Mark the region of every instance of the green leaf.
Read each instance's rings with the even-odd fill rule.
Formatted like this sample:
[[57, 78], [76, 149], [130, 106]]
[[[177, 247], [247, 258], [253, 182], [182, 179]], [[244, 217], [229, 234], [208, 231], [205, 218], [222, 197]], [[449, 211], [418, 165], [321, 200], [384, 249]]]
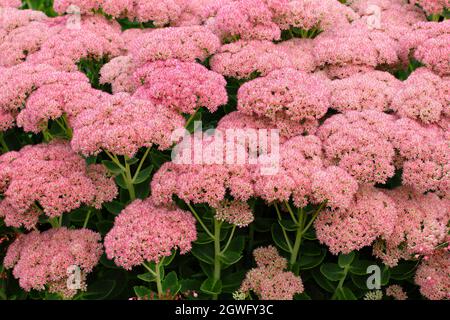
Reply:
[[317, 266], [321, 263], [322, 263], [326, 255], [326, 250], [322, 248], [319, 255], [304, 255], [300, 256], [300, 258], [298, 264], [299, 269], [302, 270], [311, 269]]
[[107, 169], [108, 171], [114, 175], [118, 175], [125, 171], [115, 163], [112, 161], [107, 160], [103, 160], [102, 163]]
[[214, 264], [214, 247], [209, 244], [205, 245], [200, 245], [194, 244], [192, 248], [191, 253], [198, 259], [206, 263], [210, 264]]
[[295, 294], [294, 296], [294, 300], [311, 300], [311, 297], [306, 293], [304, 292], [300, 294]]
[[150, 166], [140, 171], [136, 177], [133, 182], [134, 184], [138, 184], [143, 182], [150, 178], [150, 176], [153, 170], [153, 165], [150, 165]]
[[197, 238], [195, 242], [195, 243], [200, 244], [205, 244], [210, 243], [214, 241], [209, 235], [204, 232], [198, 232], [197, 234]]
[[179, 284], [177, 275], [175, 271], [171, 271], [165, 278], [162, 282], [162, 288], [163, 292], [168, 293], [172, 295], [176, 295], [180, 290], [181, 289], [181, 285]]
[[113, 226], [113, 222], [111, 221], [104, 220], [96, 223], [97, 229], [102, 235], [104, 235], [110, 231]]
[[357, 300], [356, 296], [353, 293], [348, 287], [337, 288], [335, 298], [338, 300]]
[[82, 297], [87, 298], [91, 300], [101, 300], [107, 298], [113, 290], [116, 284], [117, 283], [113, 280], [100, 280], [90, 285], [88, 285], [87, 292], [83, 293]]
[[315, 234], [315, 229], [313, 228], [309, 228], [306, 233], [304, 233], [302, 237], [308, 240], [317, 240], [316, 233]]
[[373, 261], [367, 260], [363, 260], [355, 259], [352, 263], [349, 268], [349, 272], [356, 275], [367, 275], [367, 268], [371, 265], [377, 264]]
[[213, 281], [215, 280], [211, 278], [207, 278], [202, 284], [200, 288], [201, 291], [207, 294], [220, 294], [222, 290], [222, 284], [220, 279], [217, 281]]
[[285, 239], [280, 226], [278, 223], [273, 223], [272, 226], [271, 231], [272, 237], [276, 245], [281, 249], [287, 252], [290, 252], [288, 245]]
[[222, 276], [222, 291], [227, 293], [231, 293], [238, 289], [240, 286], [244, 278], [247, 271], [248, 270], [241, 270], [236, 272], [227, 274]]
[[167, 266], [172, 262], [176, 255], [177, 251], [175, 250], [173, 250], [171, 255], [166, 257], [164, 257], [163, 264], [165, 266]]
[[316, 269], [312, 271], [312, 276], [316, 283], [323, 289], [328, 292], [333, 293], [335, 290], [336, 286], [337, 285], [327, 279], [321, 272]]
[[341, 268], [343, 268], [350, 265], [353, 261], [355, 257], [355, 253], [353, 252], [348, 253], [350, 254], [340, 254], [338, 258], [338, 263]]
[[237, 262], [242, 258], [242, 255], [238, 252], [231, 251], [229, 248], [227, 251], [223, 253], [219, 256], [221, 261], [222, 262], [227, 265], [231, 265], [236, 263]]
[[417, 265], [417, 263], [413, 261], [402, 261], [395, 267], [390, 269], [390, 277], [395, 280], [404, 280], [409, 278], [413, 276]]
[[140, 160], [136, 157], [132, 157], [134, 158], [128, 159], [127, 158], [126, 163], [130, 165], [130, 166], [138, 162]]
[[367, 276], [358, 275], [354, 274], [351, 274], [351, 278], [354, 285], [358, 288], [364, 290], [368, 290], [367, 283]]
[[115, 177], [115, 181], [117, 185], [124, 189], [127, 189], [127, 184], [126, 184], [124, 179], [122, 175], [119, 175]]
[[281, 219], [283, 220], [278, 220], [279, 225], [285, 229], [285, 230], [290, 231], [295, 231], [299, 228], [298, 227], [292, 220], [285, 219]]
[[321, 265], [320, 270], [323, 275], [328, 279], [332, 281], [337, 281], [341, 280], [345, 278], [345, 274], [344, 270], [340, 268], [337, 264], [331, 263], [326, 263]]
[[103, 204], [104, 206], [107, 210], [109, 212], [116, 215], [120, 213], [125, 207], [125, 205], [120, 202], [113, 200], [113, 201], [106, 203]]
[[153, 282], [157, 279], [156, 278], [152, 273], [148, 272], [146, 273], [137, 275], [137, 278], [146, 282]]
[[144, 286], [134, 286], [133, 288], [136, 295], [140, 298], [147, 298], [147, 299], [151, 297], [152, 291], [148, 288]]

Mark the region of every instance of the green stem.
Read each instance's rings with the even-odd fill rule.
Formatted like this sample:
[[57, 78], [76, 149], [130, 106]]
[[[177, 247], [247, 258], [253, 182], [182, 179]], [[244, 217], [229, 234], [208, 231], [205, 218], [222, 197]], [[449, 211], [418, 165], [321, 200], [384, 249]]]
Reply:
[[59, 224], [58, 217], [53, 217], [55, 218], [50, 218], [49, 217], [48, 222], [51, 224], [52, 228], [58, 228], [59, 226]]
[[62, 225], [63, 218], [63, 214], [62, 213], [59, 217], [58, 226], [61, 227]]
[[299, 251], [302, 239], [303, 231], [305, 220], [305, 216], [303, 208], [302, 208], [298, 210], [298, 226], [296, 232], [296, 236], [293, 248], [292, 249], [289, 263], [291, 267], [295, 264], [298, 258]]
[[[216, 284], [219, 280], [220, 282], [221, 272], [221, 266], [220, 257], [221, 253], [220, 242], [220, 235], [222, 222], [218, 221], [219, 220], [214, 219], [214, 272], [213, 276], [214, 284]], [[215, 294], [213, 296], [213, 300], [217, 300], [219, 295]]]
[[123, 175], [125, 182], [126, 185], [129, 192], [130, 197], [131, 201], [135, 200], [136, 198], [134, 186], [133, 182], [133, 178], [131, 174], [131, 170], [130, 165], [129, 165], [127, 160], [129, 159], [126, 155], [125, 157], [125, 174]]
[[[292, 252], [292, 246], [289, 237], [286, 232], [286, 231], [283, 226], [280, 225], [281, 227], [282, 232], [284, 236], [285, 240], [289, 250], [289, 252]], [[278, 220], [281, 221], [282, 219], [280, 211], [278, 207], [277, 203], [274, 203], [275, 208], [278, 216]]]
[[148, 155], [151, 148], [149, 146], [141, 159], [137, 169], [132, 179], [133, 182], [133, 184], [136, 179], [138, 175], [139, 174], [143, 164]]
[[295, 224], [299, 224], [298, 223], [297, 219], [296, 219], [292, 209], [289, 204], [288, 201], [286, 201], [284, 202], [286, 207], [287, 207], [288, 211], [291, 216], [291, 218], [294, 222]]
[[188, 118], [187, 122], [186, 120], [185, 128], [189, 128], [188, 127], [192, 121], [195, 117], [199, 109], [198, 109]]
[[343, 285], [347, 276], [348, 270], [349, 267], [347, 266], [346, 265], [343, 271], [344, 271], [344, 275], [340, 281], [339, 281], [338, 285], [335, 290], [333, 294], [331, 299], [334, 300], [336, 297], [337, 291], [342, 288]]
[[2, 153], [5, 153], [9, 151], [9, 148], [6, 143], [4, 139], [4, 137], [3, 132], [0, 132], [0, 142], [2, 149]]
[[164, 260], [164, 256], [159, 262], [155, 264], [155, 270], [154, 270], [145, 262], [144, 261], [143, 265], [154, 277], [155, 275], [155, 280], [157, 287], [158, 296], [160, 299], [162, 298], [164, 293], [162, 287], [161, 270], [160, 270]]
[[91, 209], [89, 209], [87, 213], [86, 217], [83, 224], [83, 228], [86, 228], [89, 220], [90, 218], [91, 213]]
[[229, 237], [227, 242], [224, 248], [222, 249], [220, 253], [222, 254], [223, 253], [227, 250], [232, 240], [236, 227], [236, 225], [233, 225], [232, 230]]
[[212, 233], [206, 226], [201, 219], [195, 210], [188, 201], [187, 205], [192, 213], [193, 213], [195, 217], [200, 224], [204, 230], [208, 235], [209, 236], [210, 236], [213, 240], [215, 236]]

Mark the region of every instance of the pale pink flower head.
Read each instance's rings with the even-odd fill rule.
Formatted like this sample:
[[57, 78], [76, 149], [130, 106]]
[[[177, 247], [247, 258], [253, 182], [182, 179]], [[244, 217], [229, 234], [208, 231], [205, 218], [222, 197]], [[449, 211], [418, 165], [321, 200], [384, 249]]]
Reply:
[[428, 39], [418, 46], [414, 53], [415, 59], [421, 62], [436, 73], [442, 76], [450, 76], [450, 31], [443, 35]]
[[323, 142], [325, 157], [328, 162], [344, 169], [350, 174], [356, 178], [359, 182], [372, 184], [379, 183], [385, 183], [387, 179], [393, 176], [395, 172], [394, 161], [395, 152], [394, 147], [389, 138], [393, 130], [394, 117], [385, 113], [373, 110], [359, 111], [349, 111], [343, 114], [335, 115], [325, 121], [325, 123], [319, 128], [318, 135]]
[[22, 3], [21, 2], [20, 0], [0, 0], [0, 8], [10, 7], [12, 8], [16, 8], [20, 7]]
[[73, 122], [73, 137], [71, 144], [73, 149], [85, 155], [97, 154], [104, 150], [119, 155], [125, 155], [131, 157], [142, 147], [150, 147], [157, 144], [160, 150], [168, 149], [172, 144], [171, 137], [173, 130], [184, 126], [185, 120], [181, 115], [161, 106], [156, 106], [149, 101], [134, 98], [125, 93], [117, 93], [102, 100], [100, 104], [91, 109], [87, 109], [79, 114]]
[[450, 204], [448, 200], [441, 199], [436, 195], [432, 193], [428, 193], [424, 195], [410, 188], [402, 186], [396, 189], [387, 191], [386, 192], [394, 201], [396, 205], [398, 214], [397, 220], [392, 233], [381, 242], [377, 243], [374, 247], [374, 254], [381, 259], [386, 265], [395, 266], [400, 259], [409, 260], [417, 255], [429, 255], [434, 253], [436, 247], [445, 242], [448, 230], [447, 225], [450, 215]]
[[214, 29], [217, 30], [221, 37], [224, 41], [237, 40], [241, 39], [246, 40], [277, 40], [281, 37], [281, 32], [279, 28], [272, 20], [272, 12], [263, 0], [237, 0], [221, 7], [218, 11], [214, 23]]
[[230, 224], [235, 225], [239, 227], [245, 227], [249, 225], [254, 219], [253, 213], [249, 206], [246, 202], [225, 200], [220, 203], [220, 204], [215, 210], [215, 219], [221, 221], [225, 221]]
[[43, 232], [33, 231], [27, 234], [22, 234], [9, 246], [3, 263], [6, 268], [11, 269], [14, 277], [19, 280], [19, 286], [28, 292], [33, 289], [36, 290], [47, 290], [51, 293], [57, 293], [66, 299], [70, 299], [77, 294], [77, 289], [68, 288], [67, 284], [71, 268], [79, 268], [81, 273], [80, 286], [81, 291], [86, 291], [87, 288], [86, 277], [98, 263], [103, 252], [103, 248], [100, 234], [87, 229], [68, 229], [64, 227], [52, 229]]
[[274, 17], [274, 21], [279, 25], [282, 30], [286, 30], [293, 27], [305, 30], [317, 29], [319, 31], [330, 30], [347, 26], [353, 21], [359, 18], [359, 15], [349, 7], [335, 0], [323, 0], [319, 1], [311, 0], [296, 0], [288, 2], [278, 10], [275, 10]]
[[407, 294], [406, 293], [400, 285], [390, 285], [390, 286], [386, 288], [386, 295], [389, 296], [393, 297], [396, 300], [407, 300], [408, 298]]
[[420, 286], [420, 291], [422, 295], [431, 300], [450, 300], [450, 252], [446, 250], [441, 250], [430, 256], [428, 260], [424, 260], [423, 259], [416, 272], [415, 279], [415, 283]]
[[312, 200], [317, 203], [322, 203], [326, 201], [326, 206], [333, 208], [347, 208], [353, 200], [354, 195], [358, 189], [358, 184], [356, 180], [344, 170], [339, 167], [331, 166], [321, 170], [316, 171], [312, 176]]
[[397, 46], [396, 42], [383, 32], [376, 30], [368, 30], [367, 26], [363, 27], [355, 26], [341, 29], [335, 32], [324, 32], [315, 39], [314, 53], [315, 59], [318, 65], [329, 69], [328, 71], [331, 77], [345, 77], [358, 72], [365, 71], [379, 67], [391, 66], [398, 63]]
[[159, 60], [174, 59], [185, 61], [193, 62], [197, 60], [205, 60], [219, 49], [220, 45], [220, 41], [217, 36], [213, 34], [210, 30], [202, 26], [194, 26], [190, 27], [172, 27], [155, 30], [137, 37], [129, 46], [129, 53], [132, 57], [134, 63], [138, 66], [144, 65], [145, 63]]
[[266, 75], [272, 71], [282, 68], [292, 68], [307, 72], [314, 70], [315, 66], [314, 59], [312, 56], [312, 44], [310, 39], [295, 39], [275, 44], [269, 41], [239, 41], [224, 45], [220, 49], [210, 60], [211, 69], [227, 77], [239, 79], [248, 79]]
[[112, 59], [101, 68], [100, 73], [100, 83], [104, 84], [108, 83], [111, 84], [112, 90], [113, 93], [124, 92], [133, 93], [136, 89], [137, 86], [133, 80], [132, 76], [135, 69], [131, 56], [119, 56]]
[[358, 191], [349, 207], [345, 209], [328, 209], [318, 215], [314, 223], [317, 237], [320, 242], [328, 246], [331, 253], [336, 254], [340, 253], [347, 254], [354, 250], [358, 250], [373, 243], [379, 237], [387, 237], [393, 232], [397, 219], [397, 210], [393, 201], [381, 191], [371, 186], [363, 185]]
[[106, 254], [109, 259], [114, 259], [116, 264], [128, 270], [145, 262], [153, 262], [157, 263], [163, 258], [171, 255], [173, 250], [180, 250], [181, 254], [187, 253], [192, 247], [192, 242], [197, 239], [196, 222], [195, 218], [188, 212], [178, 209], [156, 208], [150, 199], [144, 200], [137, 199], [124, 209], [115, 219], [113, 227], [106, 236], [104, 242]]
[[354, 110], [355, 111], [371, 110], [388, 111], [393, 98], [401, 86], [401, 82], [389, 73], [381, 71], [371, 71], [364, 73], [358, 73], [343, 79], [337, 79], [331, 82], [331, 99], [330, 103], [332, 108], [342, 112]]
[[90, 59], [94, 60], [109, 59], [122, 54], [124, 46], [123, 40], [120, 35], [120, 25], [114, 21], [110, 21], [100, 15], [83, 17], [80, 23], [80, 28], [67, 28], [63, 20], [61, 24], [54, 27], [58, 29], [58, 32], [54, 32], [41, 46], [40, 50], [28, 56], [27, 61], [34, 63], [43, 63], [51, 65], [60, 70], [69, 71], [77, 70], [76, 64], [83, 59]]
[[[292, 199], [296, 207], [303, 207], [308, 203], [308, 199], [312, 191], [312, 183], [311, 179], [314, 172], [321, 169], [323, 166], [322, 159], [323, 158], [321, 141], [315, 136], [310, 135], [308, 136], [297, 136], [288, 140], [280, 146], [280, 161], [278, 170], [275, 174], [269, 175], [261, 175], [259, 171], [255, 171], [255, 194], [270, 203], [276, 201], [282, 202]], [[264, 165], [264, 154], [260, 158], [259, 165]]]
[[222, 105], [226, 104], [228, 99], [226, 89], [226, 81], [222, 75], [218, 74], [195, 62], [184, 62], [173, 59], [168, 60], [151, 62], [137, 69], [133, 74], [134, 80], [137, 85], [141, 85], [134, 94], [135, 97], [149, 100], [156, 104], [164, 106], [179, 113], [193, 114], [201, 107], [207, 108], [210, 112], [214, 112]]
[[238, 110], [243, 113], [259, 116], [264, 116], [274, 120], [281, 114], [285, 114], [287, 118], [296, 121], [320, 119], [327, 112], [329, 105], [330, 94], [327, 82], [323, 81], [322, 77], [298, 71], [294, 69], [281, 69], [272, 72], [265, 77], [260, 78], [247, 82], [240, 87], [238, 93]]
[[245, 278], [240, 287], [240, 291], [244, 293], [254, 292], [262, 300], [293, 300], [294, 295], [301, 293], [304, 291], [303, 283], [300, 277], [295, 276], [292, 272], [284, 271], [287, 266], [287, 262], [285, 258], [281, 257], [273, 246], [258, 248], [254, 250], [254, 255], [257, 267], [248, 271]]
[[[395, 123], [395, 129], [391, 134], [391, 139], [394, 146], [398, 151], [402, 162], [403, 170], [402, 181], [404, 185], [408, 185], [421, 192], [433, 191], [446, 198], [450, 193], [450, 170], [449, 161], [450, 161], [448, 128], [448, 116], [440, 121], [440, 123], [431, 125], [424, 125], [411, 119], [405, 118], [398, 119]], [[447, 122], [447, 127], [443, 124]]]
[[[70, 6], [76, 6], [82, 14], [95, 13], [93, 12], [99, 10], [102, 5], [108, 1], [102, 0], [54, 0], [54, 6], [53, 4], [54, 9], [57, 13], [62, 14], [67, 13]], [[116, 0], [111, 2], [121, 2]]]
[[450, 79], [444, 79], [436, 75], [432, 72], [425, 68], [419, 68], [414, 71], [403, 84], [400, 90], [394, 97], [392, 103], [392, 107], [399, 115], [418, 120], [426, 124], [438, 122], [443, 115], [450, 115]]
[[450, 1], [448, 0], [412, 0], [411, 2], [420, 6], [428, 15], [437, 14], [441, 14], [445, 8], [449, 9], [450, 7]]
[[80, 207], [84, 204], [100, 208], [103, 202], [111, 201], [117, 194], [117, 187], [101, 165], [87, 165], [84, 159], [72, 151], [69, 144], [64, 142], [55, 141], [48, 144], [28, 145], [24, 147], [19, 151], [12, 151], [1, 156], [0, 163], [1, 191], [3, 198], [0, 202], [0, 214], [5, 220], [6, 225], [17, 227], [24, 226], [29, 230], [36, 224], [41, 213], [53, 218]]

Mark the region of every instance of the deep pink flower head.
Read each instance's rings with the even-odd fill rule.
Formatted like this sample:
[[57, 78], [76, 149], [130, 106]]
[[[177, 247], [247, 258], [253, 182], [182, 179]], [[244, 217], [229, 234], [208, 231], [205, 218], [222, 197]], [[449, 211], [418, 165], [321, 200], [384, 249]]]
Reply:
[[407, 300], [408, 298], [407, 294], [406, 293], [400, 285], [390, 285], [390, 286], [386, 288], [386, 296], [390, 296], [394, 298], [396, 300]]
[[253, 78], [260, 75], [264, 76], [277, 69], [284, 68], [292, 68], [303, 71], [309, 72], [315, 69], [314, 59], [311, 52], [312, 48], [312, 44], [310, 39], [294, 39], [292, 40], [275, 44], [269, 41], [240, 41], [224, 45], [220, 49], [210, 60], [211, 69], [227, 77], [239, 79], [246, 79]]
[[145, 262], [158, 262], [164, 257], [170, 256], [173, 250], [179, 249], [181, 254], [191, 251], [192, 243], [197, 237], [195, 218], [188, 212], [177, 209], [159, 208], [154, 206], [153, 202], [149, 199], [143, 200], [138, 199], [133, 202], [124, 209], [115, 219], [114, 226], [106, 236], [104, 242], [106, 254], [109, 259], [114, 259], [116, 264], [128, 270]]
[[193, 62], [197, 59], [203, 61], [218, 50], [220, 46], [220, 40], [210, 30], [205, 27], [199, 26], [193, 26], [191, 27], [172, 27], [155, 30], [137, 37], [129, 46], [129, 51], [136, 65], [140, 66], [148, 62], [170, 59], [171, 58], [180, 60]]
[[401, 81], [397, 80], [394, 76], [387, 72], [379, 71], [370, 71], [365, 73], [358, 73], [343, 79], [337, 79], [331, 82], [331, 107], [341, 112], [353, 110], [358, 111], [369, 110], [388, 111], [393, 97], [397, 92], [401, 85]]
[[56, 293], [62, 295], [65, 299], [70, 299], [77, 293], [77, 289], [68, 288], [67, 284], [71, 268], [79, 268], [81, 273], [81, 291], [87, 291], [86, 277], [98, 263], [103, 251], [100, 234], [87, 229], [78, 229], [80, 230], [62, 228], [52, 229], [43, 232], [33, 231], [27, 234], [22, 234], [9, 246], [3, 263], [6, 268], [12, 268], [14, 277], [19, 280], [19, 284], [25, 291], [36, 290], [47, 290], [52, 293]]
[[119, 93], [102, 100], [95, 108], [85, 110], [79, 114], [73, 122], [73, 137], [71, 144], [73, 149], [86, 155], [97, 154], [103, 150], [111, 152], [117, 155], [125, 155], [131, 157], [142, 147], [150, 147], [155, 144], [161, 150], [168, 149], [172, 144], [171, 137], [172, 131], [183, 126], [185, 121], [181, 115], [161, 106], [156, 106], [148, 101], [131, 97], [125, 93]]
[[392, 143], [390, 142], [389, 137], [393, 129], [394, 117], [385, 113], [373, 110], [359, 111], [349, 111], [343, 114], [335, 115], [325, 121], [318, 131], [318, 135], [323, 142], [325, 157], [328, 162], [344, 169], [362, 183], [385, 183], [389, 177], [393, 176], [395, 171], [394, 162], [395, 151]]
[[263, 0], [237, 0], [221, 7], [218, 11], [214, 23], [214, 28], [219, 34], [224, 41], [237, 40], [241, 39], [246, 40], [277, 40], [280, 38], [281, 34], [280, 28], [272, 21], [272, 12]]
[[274, 12], [274, 21], [279, 25], [281, 29], [286, 30], [292, 27], [298, 28], [304, 30], [317, 29], [322, 31], [325, 30], [330, 30], [347, 26], [353, 21], [359, 18], [359, 15], [346, 5], [334, 0], [323, 0], [319, 1], [311, 0], [296, 0], [292, 1], [281, 1], [287, 3]]
[[357, 72], [370, 70], [378, 66], [388, 66], [396, 64], [398, 61], [396, 42], [383, 32], [376, 30], [368, 30], [367, 26], [364, 27], [356, 26], [333, 31], [335, 32], [324, 32], [315, 38], [314, 54], [317, 64], [327, 68], [331, 77], [345, 77]]
[[244, 293], [254, 292], [262, 300], [293, 300], [294, 295], [298, 293], [302, 293], [304, 289], [302, 281], [300, 277], [295, 276], [292, 272], [284, 271], [287, 266], [287, 260], [279, 255], [275, 247], [272, 246], [256, 248], [253, 253], [257, 266], [249, 271], [241, 285], [240, 291]]
[[420, 286], [420, 291], [422, 295], [431, 300], [450, 300], [450, 252], [444, 249], [430, 256], [428, 260], [422, 260], [416, 272], [415, 279], [415, 283]]
[[132, 76], [135, 69], [131, 56], [119, 56], [112, 59], [101, 68], [100, 73], [100, 83], [104, 84], [108, 83], [111, 84], [112, 90], [113, 93], [124, 92], [132, 93], [136, 90], [137, 86]]
[[136, 84], [141, 85], [133, 96], [143, 99], [149, 100], [156, 104], [164, 106], [180, 113], [192, 114], [201, 107], [205, 107], [211, 112], [215, 112], [219, 106], [226, 104], [228, 99], [226, 89], [226, 81], [222, 75], [218, 74], [195, 62], [183, 62], [173, 59], [163, 61], [156, 61], [145, 65], [137, 69], [133, 76]]
[[400, 90], [394, 97], [392, 103], [392, 109], [396, 110], [399, 115], [419, 120], [426, 124], [437, 122], [445, 115], [450, 115], [450, 79], [444, 79], [434, 74], [426, 68], [419, 68], [414, 71], [403, 84]]
[[100, 91], [92, 89], [87, 77], [82, 72], [68, 72], [58, 71], [47, 65], [35, 65], [28, 63], [24, 63], [0, 70], [0, 84], [4, 89], [0, 94], [0, 108], [5, 115], [1, 125], [5, 129], [15, 124], [11, 119], [17, 119], [17, 125], [23, 127], [26, 131], [39, 132], [47, 127], [47, 121], [66, 115], [69, 121], [81, 111], [96, 106], [106, 94]]
[[394, 201], [380, 190], [370, 186], [365, 185], [360, 187], [353, 201], [347, 209], [329, 209], [319, 214], [314, 223], [317, 237], [320, 242], [328, 246], [331, 253], [335, 254], [342, 253], [346, 254], [354, 250], [358, 250], [373, 243], [379, 237], [387, 237], [393, 232], [397, 219], [397, 212]]
[[108, 177], [106, 170], [100, 165], [91, 165], [87, 166], [84, 159], [72, 151], [68, 143], [56, 141], [48, 144], [32, 145], [27, 145], [19, 151], [12, 151], [0, 156], [0, 188], [3, 198], [0, 202], [0, 215], [4, 218], [7, 225], [17, 227], [24, 226], [30, 230], [38, 221], [39, 215], [43, 213], [52, 218], [75, 209], [84, 204], [100, 208], [103, 202], [111, 201], [117, 194], [117, 188], [112, 178]]
[[374, 253], [378, 258], [382, 259], [385, 264], [392, 267], [396, 265], [400, 259], [409, 260], [417, 255], [429, 255], [434, 253], [436, 247], [445, 242], [448, 230], [447, 225], [450, 218], [450, 201], [441, 199], [436, 195], [432, 193], [428, 193], [424, 195], [407, 187], [402, 186], [396, 189], [387, 191], [386, 192], [396, 204], [398, 215], [397, 221], [391, 234], [374, 245]]
[[330, 102], [330, 94], [328, 86], [328, 82], [323, 81], [322, 77], [298, 71], [294, 69], [281, 69], [272, 72], [265, 77], [255, 79], [244, 84], [239, 88], [238, 95], [238, 110], [243, 113], [267, 117], [274, 120], [281, 114], [285, 114], [290, 119], [296, 121], [320, 119], [327, 112]]
[[215, 210], [215, 219], [221, 221], [225, 221], [230, 224], [235, 225], [239, 227], [244, 227], [249, 225], [254, 220], [254, 216], [252, 211], [249, 206], [246, 202], [225, 200], [220, 203], [220, 204]]
[[82, 17], [79, 27], [66, 27], [67, 21], [62, 20], [59, 25], [53, 27], [60, 30], [51, 35], [41, 46], [40, 50], [28, 56], [27, 62], [36, 63], [45, 63], [53, 66], [61, 70], [70, 71], [77, 70], [76, 63], [83, 59], [100, 59], [105, 58], [109, 59], [113, 57], [118, 56], [123, 52], [124, 44], [120, 34], [121, 31], [120, 26], [117, 22], [110, 21], [100, 15]]
[[[450, 194], [450, 161], [449, 144], [448, 127], [442, 127], [438, 125], [424, 125], [407, 118], [403, 118], [395, 121], [395, 130], [392, 131], [391, 136], [393, 144], [398, 151], [403, 168], [402, 180], [404, 185], [408, 185], [421, 192], [434, 191], [443, 196], [448, 197]], [[445, 117], [444, 121], [448, 124], [449, 119]]]

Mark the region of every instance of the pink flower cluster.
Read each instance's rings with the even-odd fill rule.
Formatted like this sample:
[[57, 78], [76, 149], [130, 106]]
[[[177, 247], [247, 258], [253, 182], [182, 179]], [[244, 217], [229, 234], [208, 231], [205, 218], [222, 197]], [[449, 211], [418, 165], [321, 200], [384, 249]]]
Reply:
[[287, 268], [287, 260], [279, 255], [275, 247], [272, 246], [256, 248], [253, 253], [257, 267], [252, 269], [247, 273], [245, 278], [241, 285], [240, 290], [241, 292], [248, 293], [251, 291], [258, 295], [259, 298], [263, 300], [292, 300], [295, 294], [302, 293], [304, 290], [302, 281], [300, 277], [296, 277], [292, 272], [282, 271]]
[[148, 101], [131, 97], [125, 93], [119, 93], [102, 100], [100, 104], [79, 114], [73, 123], [73, 138], [70, 143], [73, 149], [86, 155], [98, 154], [102, 151], [108, 151], [117, 155], [125, 155], [131, 157], [142, 147], [150, 147], [155, 144], [162, 150], [169, 148], [172, 144], [171, 135], [174, 130], [184, 125], [183, 117], [172, 111], [160, 106], [156, 106]]
[[138, 68], [134, 74], [135, 82], [141, 84], [134, 94], [135, 97], [152, 101], [153, 103], [164, 106], [179, 113], [183, 113], [192, 114], [201, 107], [205, 107], [211, 112], [215, 112], [220, 105], [226, 104], [228, 99], [225, 87], [226, 83], [225, 79], [220, 75], [195, 62], [182, 62], [178, 60], [164, 60], [150, 63]]
[[408, 296], [407, 295], [404, 291], [402, 287], [398, 285], [392, 285], [387, 288], [386, 289], [386, 295], [389, 296], [393, 297], [396, 300], [407, 300]]
[[136, 200], [125, 208], [115, 219], [114, 226], [106, 236], [104, 241], [106, 253], [109, 259], [114, 259], [116, 264], [128, 270], [135, 266], [140, 265], [145, 262], [158, 262], [163, 258], [171, 255], [173, 250], [179, 249], [181, 254], [183, 254], [191, 250], [192, 242], [196, 240], [197, 234], [194, 217], [188, 212], [177, 209], [171, 209], [155, 207], [150, 199], [145, 200]]
[[318, 240], [327, 245], [330, 251], [334, 254], [342, 253], [346, 254], [370, 245], [379, 237], [387, 237], [391, 235], [397, 222], [397, 210], [394, 201], [388, 196], [381, 191], [371, 186], [361, 186], [354, 198], [352, 204], [346, 209], [328, 210], [319, 215], [314, 224]]
[[225, 200], [220, 203], [219, 207], [215, 208], [215, 219], [221, 221], [225, 221], [233, 225], [240, 227], [244, 227], [249, 225], [254, 220], [254, 216], [252, 211], [246, 202], [234, 201]]
[[312, 44], [310, 39], [294, 39], [292, 40], [275, 44], [269, 41], [240, 41], [224, 45], [219, 50], [210, 60], [211, 69], [227, 77], [239, 79], [248, 79], [257, 75], [265, 76], [272, 71], [283, 68], [293, 68], [302, 71], [310, 72], [315, 69], [315, 64], [312, 55]]
[[415, 283], [420, 286], [420, 293], [431, 300], [450, 300], [450, 253], [444, 249], [432, 255], [429, 259], [422, 261], [417, 270], [415, 277]]
[[21, 287], [27, 291], [33, 290], [42, 290], [46, 289], [50, 292], [56, 293], [67, 299], [72, 297], [76, 294], [78, 290], [67, 286], [70, 268], [79, 268], [80, 272], [80, 289], [85, 291], [87, 287], [86, 284], [86, 277], [98, 263], [103, 251], [100, 234], [87, 229], [72, 230], [62, 227], [56, 229], [52, 229], [43, 232], [33, 231], [27, 234], [20, 235], [9, 247], [3, 262], [6, 268], [12, 268], [14, 277], [18, 279]]
[[264, 116], [274, 120], [281, 114], [294, 121], [313, 120], [323, 117], [327, 111], [330, 103], [330, 93], [326, 82], [319, 76], [309, 74], [292, 69], [280, 69], [270, 73], [265, 77], [255, 79], [244, 84], [239, 88], [238, 95], [238, 110], [243, 113], [251, 115]]
[[40, 215], [44, 214], [51, 218], [60, 216], [64, 213], [77, 208], [84, 204], [100, 208], [102, 203], [111, 201], [117, 194], [117, 188], [112, 179], [107, 174], [102, 165], [86, 165], [85, 160], [72, 151], [68, 143], [55, 141], [49, 144], [31, 145], [25, 146], [18, 152], [12, 151], [2, 155], [0, 161], [1, 192], [3, 197], [0, 203], [0, 215], [8, 226], [20, 227], [22, 225], [29, 229], [36, 225]]
[[394, 201], [398, 212], [398, 216], [392, 233], [374, 245], [374, 254], [381, 259], [386, 265], [395, 266], [401, 258], [407, 260], [412, 258], [416, 255], [428, 255], [432, 254], [437, 246], [444, 242], [447, 235], [447, 223], [450, 218], [450, 213], [448, 200], [444, 200], [432, 193], [424, 195], [405, 187], [401, 187], [386, 192]]

